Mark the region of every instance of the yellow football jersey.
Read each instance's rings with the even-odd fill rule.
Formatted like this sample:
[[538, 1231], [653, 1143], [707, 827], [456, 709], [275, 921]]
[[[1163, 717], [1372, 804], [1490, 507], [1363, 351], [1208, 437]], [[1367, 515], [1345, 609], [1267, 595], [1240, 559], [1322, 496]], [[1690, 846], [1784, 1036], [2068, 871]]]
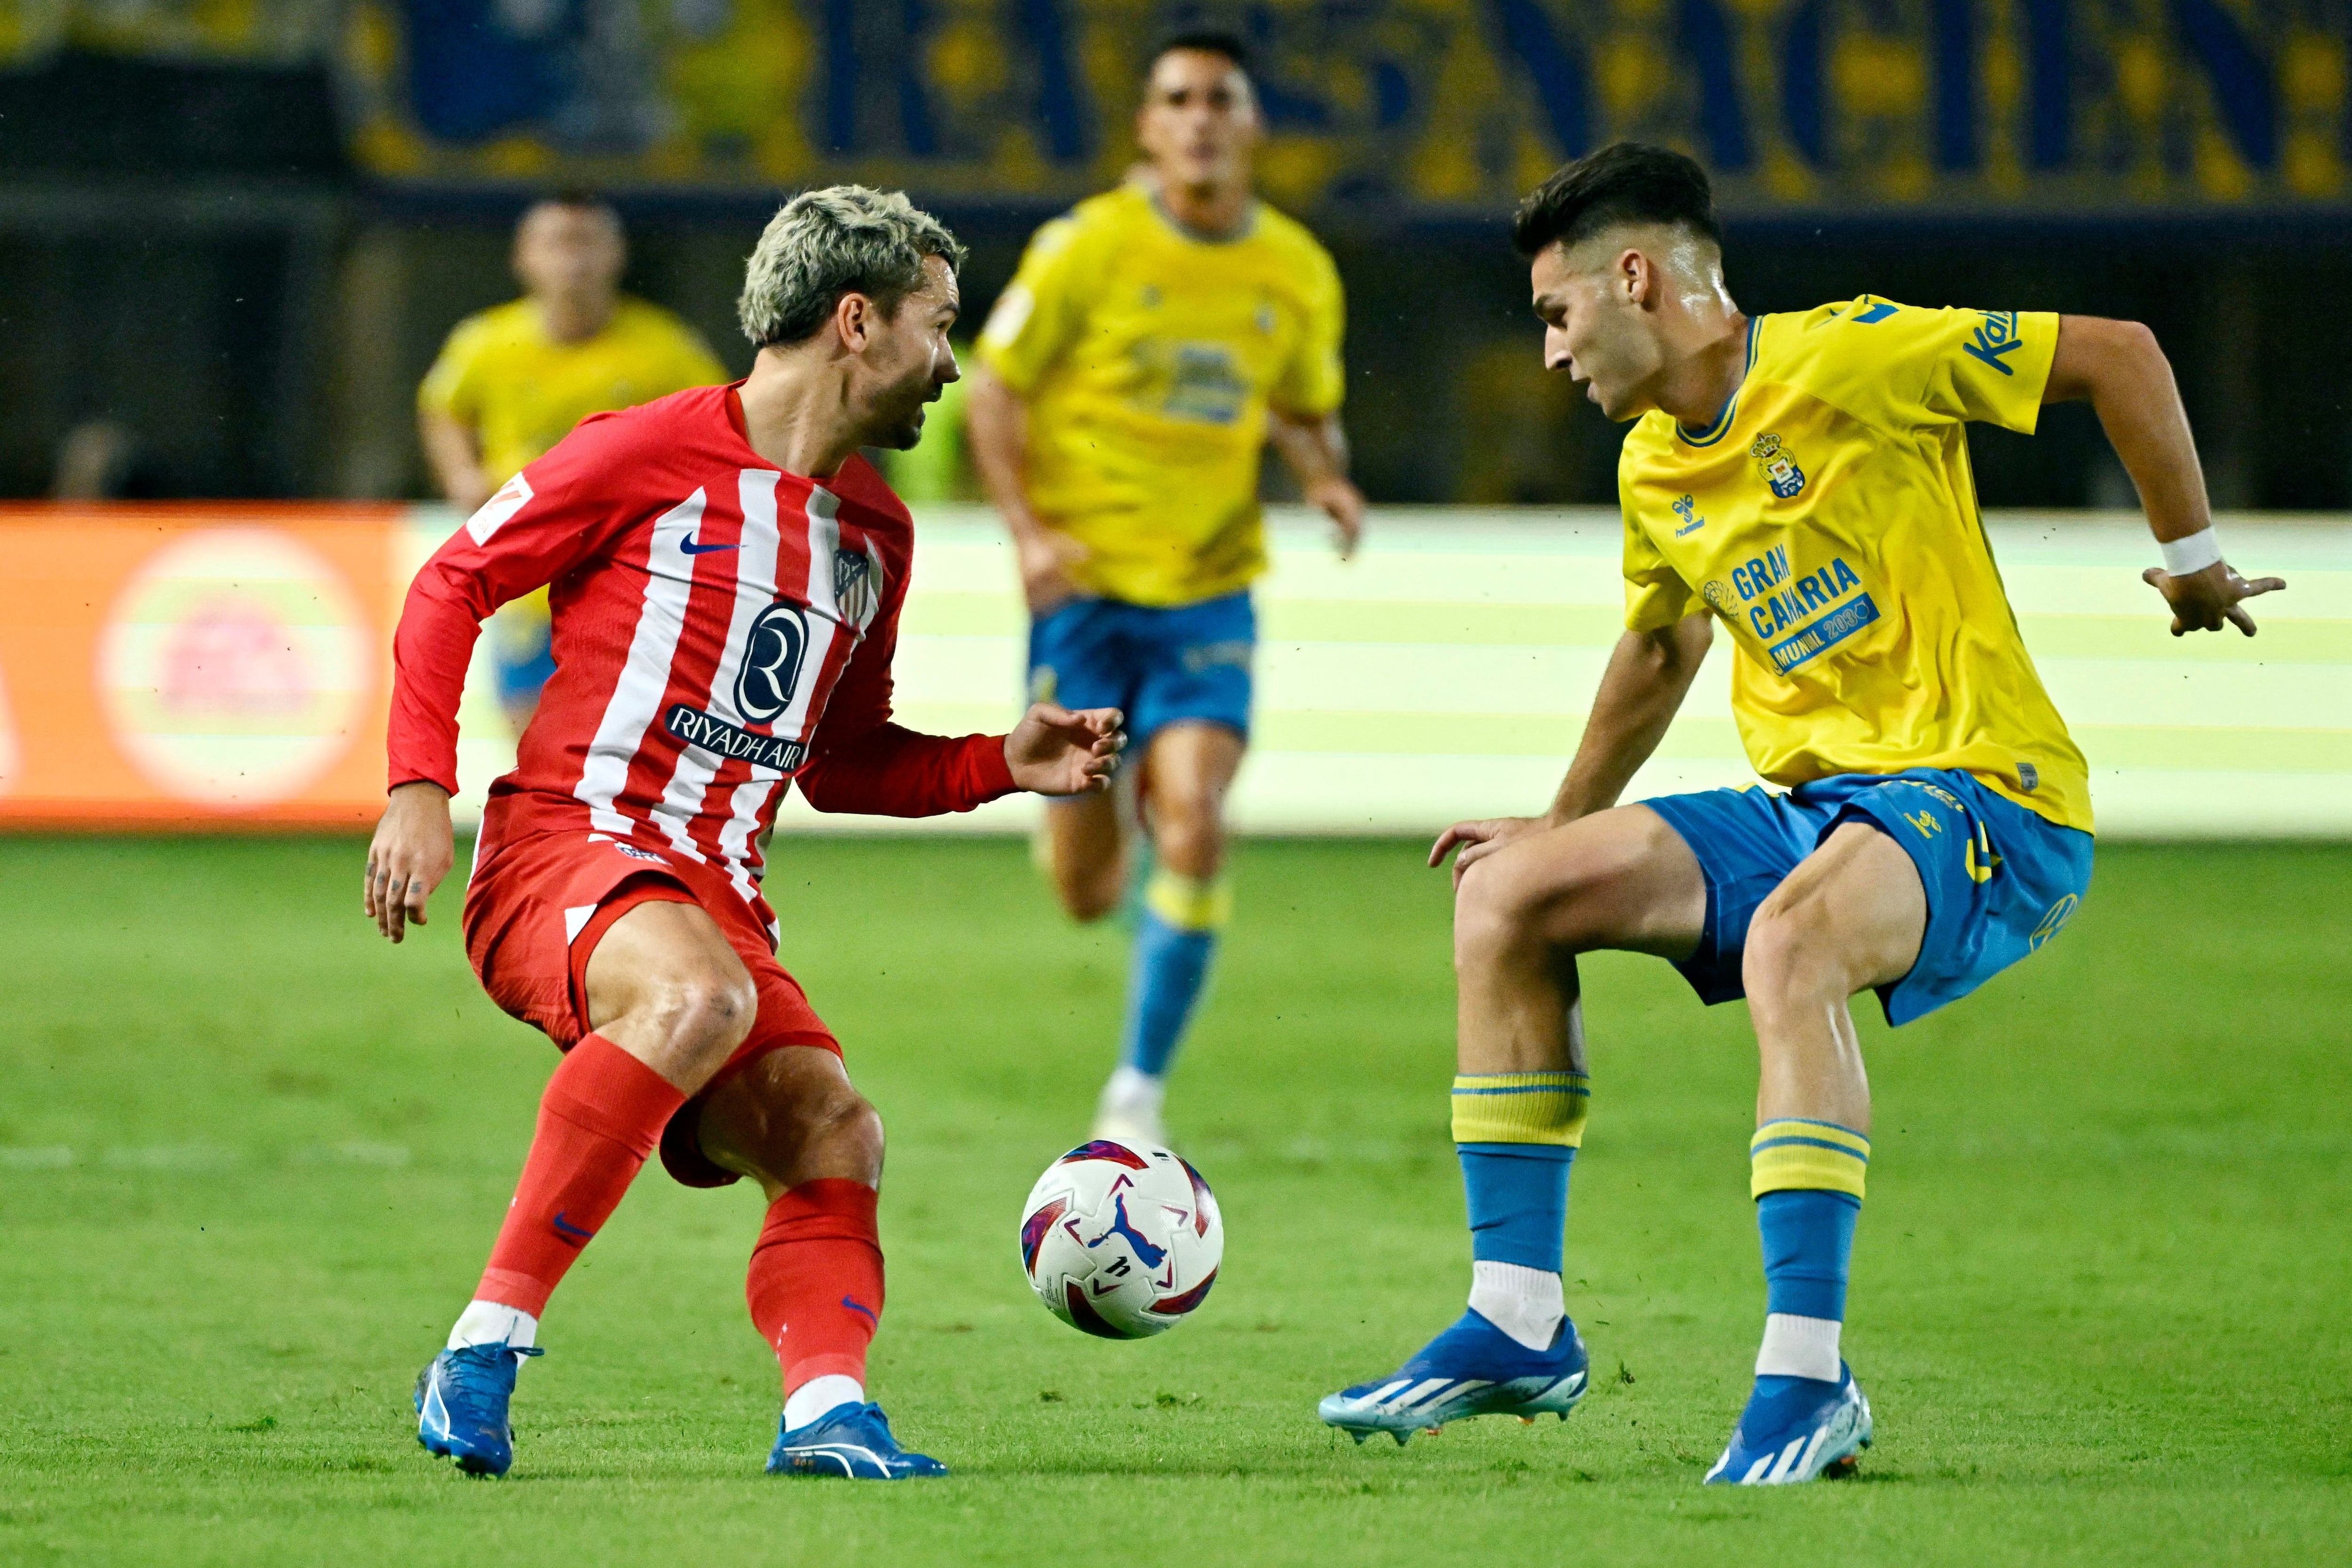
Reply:
[[1789, 786], [1843, 773], [1888, 774], [1920, 766], [1967, 771], [1998, 792], [2063, 827], [2092, 828], [2087, 770], [2025, 649], [1979, 515], [1963, 424], [1976, 419], [2030, 434], [2035, 427], [2058, 337], [2056, 315], [1913, 308], [1869, 297], [1749, 322], [1747, 374], [1737, 394], [1707, 429], [1691, 430], [1654, 410], [1630, 432], [1619, 463], [1629, 628], [1662, 629], [1703, 604], [1730, 629], [1736, 647], [1732, 706], [1750, 761], [1764, 779]]
[[631, 407], [684, 389], [730, 379], [699, 336], [667, 310], [625, 296], [598, 334], [576, 344], [553, 341], [545, 331], [538, 305], [525, 298], [469, 316], [454, 329], [417, 392], [420, 406], [447, 413], [475, 432], [488, 480], [497, 486], [546, 452], [589, 414]]
[[1268, 408], [1307, 421], [1336, 411], [1343, 397], [1341, 287], [1330, 257], [1302, 225], [1260, 203], [1243, 235], [1227, 241], [1207, 241], [1177, 226], [1148, 189], [1132, 184], [1089, 200], [1038, 231], [981, 337], [981, 360], [1028, 402], [1027, 492], [1042, 521], [1080, 541], [1091, 555], [1073, 574], [1086, 591], [1132, 603], [1164, 606], [1194, 602], [1240, 590], [1265, 570], [1265, 540], [1256, 494]]

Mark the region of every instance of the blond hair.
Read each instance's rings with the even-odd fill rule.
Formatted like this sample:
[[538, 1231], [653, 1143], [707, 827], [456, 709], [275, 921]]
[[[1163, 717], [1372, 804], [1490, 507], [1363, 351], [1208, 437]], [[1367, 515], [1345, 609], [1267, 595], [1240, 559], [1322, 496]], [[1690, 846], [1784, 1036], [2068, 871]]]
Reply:
[[923, 287], [925, 257], [938, 255], [953, 269], [960, 267], [968, 253], [939, 219], [915, 207], [905, 194], [846, 183], [804, 193], [789, 201], [768, 224], [747, 264], [746, 281], [737, 307], [742, 329], [755, 347], [797, 343], [814, 334], [847, 292], [866, 295], [888, 316], [906, 295]]

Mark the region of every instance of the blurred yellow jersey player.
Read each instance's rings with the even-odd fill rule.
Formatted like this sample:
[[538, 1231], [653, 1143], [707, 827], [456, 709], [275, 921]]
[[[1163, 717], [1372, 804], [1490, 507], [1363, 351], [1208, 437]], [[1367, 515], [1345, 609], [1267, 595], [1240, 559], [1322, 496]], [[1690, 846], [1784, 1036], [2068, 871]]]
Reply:
[[[726, 371], [699, 336], [667, 310], [617, 292], [626, 254], [617, 214], [593, 196], [565, 195], [533, 204], [517, 228], [512, 264], [525, 297], [469, 317], [455, 329], [418, 390], [421, 438], [443, 495], [464, 512], [475, 510], [509, 477], [542, 455], [591, 413], [631, 407], [684, 389], [725, 381]], [[502, 702], [518, 727], [528, 720], [551, 664], [548, 653], [546, 592], [542, 590], [501, 610], [492, 627]]]
[[2031, 434], [2037, 423], [2059, 333], [2055, 314], [1913, 308], [1867, 297], [1804, 312], [1750, 318], [1741, 389], [1707, 428], [1687, 429], [1661, 409], [1645, 413], [1628, 437], [1619, 462], [1631, 631], [1657, 632], [1705, 605], [1728, 628], [1742, 655], [1733, 663], [1733, 711], [1757, 773], [1792, 787], [1845, 773], [1888, 774], [1916, 768], [1962, 770], [2000, 795], [2063, 827], [2092, 828], [2087, 767], [2040, 681], [2022, 643], [1977, 509], [1964, 424], [1978, 420]]
[[1085, 547], [1068, 573], [1084, 591], [1132, 604], [1177, 607], [1241, 591], [1264, 571], [1266, 560], [1256, 492], [1270, 410], [1300, 421], [1320, 421], [1343, 401], [1341, 287], [1330, 257], [1301, 224], [1256, 204], [1238, 235], [1216, 240], [1189, 233], [1168, 214], [1155, 189], [1139, 182], [1087, 201], [1039, 231], [981, 339], [981, 361], [1027, 404], [1026, 497], [1041, 521]]
[[[1150, 55], [1136, 131], [1149, 168], [1040, 230], [984, 329], [970, 400], [969, 446], [983, 484], [1013, 534], [1032, 619], [1032, 697], [1124, 711], [1155, 860], [1139, 921], [1122, 1054], [1099, 1105], [1096, 1135], [1161, 1143], [1164, 1080], [1200, 991], [1226, 909], [1222, 810], [1248, 736], [1255, 622], [1248, 588], [1268, 565], [1257, 495], [1263, 450], [1271, 442], [1349, 551], [1360, 527], [1363, 500], [1348, 479], [1341, 426], [1343, 295], [1331, 258], [1302, 225], [1255, 200], [1250, 162], [1261, 127], [1240, 44], [1229, 36], [1196, 32], [1170, 39]], [[1049, 810], [1045, 836], [1057, 892], [1074, 917], [1093, 920], [1118, 904], [1127, 877], [1127, 841], [1118, 800], [1100, 795]]]

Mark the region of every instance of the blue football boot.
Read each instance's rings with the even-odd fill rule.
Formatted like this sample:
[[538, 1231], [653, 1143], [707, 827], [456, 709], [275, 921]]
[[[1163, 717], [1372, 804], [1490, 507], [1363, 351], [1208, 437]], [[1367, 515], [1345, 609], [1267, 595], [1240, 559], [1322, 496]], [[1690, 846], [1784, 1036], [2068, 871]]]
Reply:
[[1564, 1318], [1549, 1348], [1531, 1352], [1473, 1309], [1392, 1375], [1326, 1396], [1318, 1408], [1323, 1422], [1349, 1432], [1360, 1444], [1374, 1432], [1388, 1431], [1402, 1447], [1414, 1430], [1433, 1432], [1452, 1420], [1489, 1414], [1515, 1415], [1530, 1423], [1539, 1414], [1555, 1413], [1563, 1420], [1587, 1390], [1589, 1364], [1585, 1347], [1572, 1322]]
[[785, 1430], [780, 1418], [778, 1438], [765, 1467], [768, 1473], [837, 1477], [866, 1479], [890, 1480], [946, 1476], [948, 1468], [928, 1456], [900, 1449], [878, 1405], [844, 1403], [803, 1427]]
[[452, 1458], [460, 1470], [478, 1476], [503, 1476], [512, 1464], [512, 1440], [509, 1407], [521, 1358], [543, 1354], [542, 1350], [492, 1343], [442, 1351], [417, 1376], [414, 1403], [419, 1416], [418, 1441], [432, 1453]]
[[1826, 1475], [1835, 1479], [1853, 1473], [1859, 1450], [1871, 1446], [1873, 1432], [1870, 1407], [1849, 1366], [1842, 1362], [1838, 1382], [1784, 1376], [1759, 1377], [1726, 1450], [1704, 1479], [1709, 1484], [1770, 1485], [1801, 1483]]

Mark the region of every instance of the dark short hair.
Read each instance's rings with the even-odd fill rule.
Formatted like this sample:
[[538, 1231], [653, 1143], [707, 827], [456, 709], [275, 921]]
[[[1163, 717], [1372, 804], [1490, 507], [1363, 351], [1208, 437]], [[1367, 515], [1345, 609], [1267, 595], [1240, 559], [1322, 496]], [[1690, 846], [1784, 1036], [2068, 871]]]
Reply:
[[1247, 73], [1250, 64], [1246, 47], [1238, 36], [1220, 29], [1200, 28], [1172, 33], [1160, 39], [1144, 59], [1141, 75], [1148, 78], [1162, 58], [1173, 52], [1189, 50], [1218, 55], [1227, 59], [1234, 68]]
[[1613, 225], [1627, 223], [1654, 223], [1682, 226], [1720, 246], [1721, 235], [1714, 214], [1709, 180], [1704, 169], [1687, 155], [1662, 147], [1622, 141], [1561, 167], [1520, 202], [1514, 215], [1512, 236], [1516, 250], [1531, 258], [1557, 241], [1570, 248]]

